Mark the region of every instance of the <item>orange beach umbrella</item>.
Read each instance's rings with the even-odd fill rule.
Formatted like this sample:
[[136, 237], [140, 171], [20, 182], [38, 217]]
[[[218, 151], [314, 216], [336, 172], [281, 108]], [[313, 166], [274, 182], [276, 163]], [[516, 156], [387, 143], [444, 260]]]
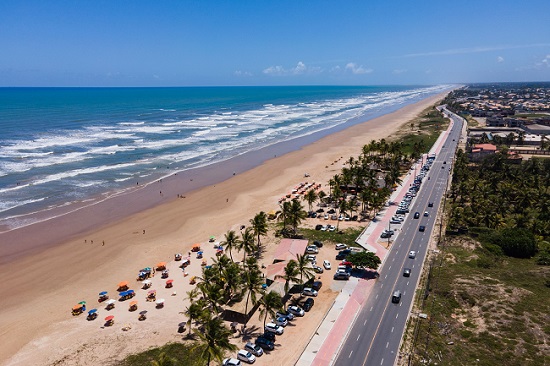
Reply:
[[132, 301], [131, 303], [130, 301], [130, 306], [133, 306], [138, 304], [138, 302], [136, 301]]
[[194, 250], [195, 249], [199, 249], [201, 245], [198, 243], [197, 243], [193, 245]]
[[128, 287], [128, 281], [123, 281], [118, 284], [118, 288]]
[[83, 306], [82, 304], [78, 304], [72, 307], [74, 308], [71, 309], [75, 310], [78, 310], [82, 308]]
[[166, 262], [160, 262], [157, 264], [157, 268], [165, 267], [166, 266]]

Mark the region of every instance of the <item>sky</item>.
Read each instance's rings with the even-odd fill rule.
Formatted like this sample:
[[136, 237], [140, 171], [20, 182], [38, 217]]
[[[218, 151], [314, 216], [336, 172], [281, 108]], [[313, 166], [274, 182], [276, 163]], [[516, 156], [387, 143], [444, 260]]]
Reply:
[[0, 86], [175, 86], [274, 85], [426, 85], [456, 83], [536, 81], [550, 81], [550, 0], [462, 0], [458, 1], [424, 0], [332, 0], [217, 0], [86, 1], [1, 0], [0, 5]]

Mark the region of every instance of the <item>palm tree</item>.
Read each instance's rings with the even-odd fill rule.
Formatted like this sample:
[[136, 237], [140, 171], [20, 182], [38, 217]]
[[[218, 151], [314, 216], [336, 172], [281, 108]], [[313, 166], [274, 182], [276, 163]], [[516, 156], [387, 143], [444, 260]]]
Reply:
[[312, 206], [314, 202], [318, 199], [318, 196], [315, 190], [314, 189], [310, 189], [304, 196], [304, 198], [308, 203], [309, 207], [309, 211], [312, 211]]
[[249, 301], [251, 298], [253, 306], [257, 301], [257, 294], [262, 291], [262, 286], [264, 282], [259, 269], [256, 262], [256, 268], [249, 267], [248, 270], [243, 272], [243, 285], [244, 289], [247, 293], [246, 301], [245, 306], [245, 314], [248, 314], [248, 307]]
[[285, 285], [284, 287], [285, 293], [288, 293], [290, 289], [290, 284], [291, 282], [298, 283], [299, 279], [297, 277], [298, 273], [299, 275], [298, 268], [298, 263], [294, 260], [289, 260], [284, 268], [284, 275], [277, 275], [276, 274], [275, 279], [284, 279], [285, 281]]
[[224, 355], [226, 351], [234, 351], [239, 348], [230, 342], [231, 331], [224, 325], [223, 320], [217, 317], [213, 317], [210, 313], [210, 317], [205, 322], [202, 330], [194, 330], [201, 342], [196, 347], [202, 348], [201, 354], [202, 358], [207, 360], [207, 366], [210, 365], [210, 361], [214, 359], [222, 363]]
[[260, 247], [261, 245], [260, 240], [261, 236], [263, 236], [267, 235], [268, 229], [267, 218], [267, 214], [262, 211], [257, 214], [250, 221], [254, 234], [257, 238], [258, 253], [260, 251]]
[[231, 250], [234, 248], [239, 246], [240, 242], [240, 241], [235, 231], [231, 230], [225, 234], [225, 240], [220, 243], [221, 245], [226, 247], [229, 251], [231, 260], [233, 261]]
[[152, 360], [151, 363], [152, 366], [170, 366], [174, 365], [177, 361], [176, 359], [171, 357], [166, 354], [166, 352], [161, 352], [158, 356], [156, 360]]
[[291, 206], [290, 209], [290, 215], [289, 220], [295, 234], [297, 232], [297, 228], [302, 221], [304, 219], [307, 217], [307, 213], [303, 210], [303, 206], [301, 204], [298, 200], [292, 200]]
[[185, 309], [184, 313], [188, 318], [187, 325], [189, 329], [189, 335], [191, 332], [193, 323], [198, 321], [199, 322], [203, 319], [209, 314], [208, 310], [205, 306], [204, 299], [197, 302], [193, 302]]
[[292, 203], [288, 201], [284, 201], [280, 206], [280, 210], [279, 213], [277, 217], [278, 221], [282, 221], [283, 223], [283, 230], [285, 230], [287, 225], [287, 223], [291, 214], [291, 211]]
[[263, 316], [264, 329], [266, 324], [267, 316], [269, 315], [274, 318], [276, 315], [276, 311], [277, 311], [283, 308], [282, 298], [279, 294], [273, 291], [271, 291], [265, 295], [259, 300], [260, 306], [260, 320]]
[[251, 227], [247, 227], [243, 233], [242, 234], [242, 239], [240, 243], [239, 249], [244, 251], [243, 263], [244, 262], [245, 262], [247, 255], [253, 253], [255, 248], [255, 238], [253, 230]]
[[[297, 254], [296, 267], [297, 271], [300, 276], [300, 284], [302, 285], [310, 279], [315, 276], [313, 267], [311, 266], [311, 262], [307, 259], [306, 255], [303, 255]], [[306, 281], [304, 281], [303, 277], [306, 277]]]

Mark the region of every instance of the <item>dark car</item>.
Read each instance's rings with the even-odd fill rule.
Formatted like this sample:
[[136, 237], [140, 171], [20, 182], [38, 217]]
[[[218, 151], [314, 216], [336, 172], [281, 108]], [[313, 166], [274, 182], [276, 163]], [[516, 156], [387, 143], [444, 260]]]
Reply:
[[310, 311], [314, 304], [314, 299], [312, 298], [308, 298], [304, 303], [302, 307], [304, 311], [308, 312]]
[[274, 342], [276, 339], [276, 334], [272, 332], [267, 331], [261, 336], [264, 338]]
[[319, 241], [314, 241], [313, 244], [314, 245], [319, 248], [323, 247], [323, 243]]
[[337, 261], [338, 260], [342, 260], [346, 258], [351, 252], [352, 251], [348, 249], [340, 251], [336, 256]]
[[256, 339], [255, 344], [261, 347], [262, 349], [267, 350], [274, 350], [274, 346], [275, 346], [274, 342], [267, 339], [263, 337], [260, 337]]
[[419, 230], [420, 232], [424, 232], [425, 230], [425, 226], [419, 226]]
[[429, 202], [428, 205], [428, 207], [433, 207], [433, 202]]
[[319, 224], [315, 226], [315, 230], [322, 230], [320, 229], [324, 226], [320, 224]]
[[403, 275], [405, 277], [410, 277], [411, 271], [411, 269], [409, 268], [404, 268]]
[[314, 290], [319, 291], [322, 286], [322, 281], [317, 281], [313, 282], [312, 286], [311, 286]]
[[414, 219], [419, 219], [420, 215], [420, 213], [419, 212], [415, 212], [414, 217]]

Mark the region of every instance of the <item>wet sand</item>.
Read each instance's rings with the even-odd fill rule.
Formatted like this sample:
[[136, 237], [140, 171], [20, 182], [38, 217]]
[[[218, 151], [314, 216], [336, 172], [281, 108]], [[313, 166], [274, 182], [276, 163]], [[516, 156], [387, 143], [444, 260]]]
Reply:
[[[328, 179], [340, 171], [343, 160], [351, 156], [357, 156], [362, 146], [374, 139], [386, 138], [425, 108], [442, 98], [444, 94], [429, 98], [386, 115], [326, 136], [299, 149], [270, 159], [252, 169], [250, 157], [243, 156], [239, 159], [206, 168], [189, 176], [182, 172], [127, 195], [119, 196], [78, 212], [0, 235], [1, 249], [0, 264], [3, 275], [0, 322], [0, 338], [3, 346], [0, 351], [0, 360], [5, 361], [22, 349], [27, 361], [43, 359], [31, 357], [33, 342], [47, 343], [49, 334], [76, 321], [86, 321], [70, 317], [70, 308], [80, 300], [95, 301], [98, 292], [105, 289], [114, 292], [117, 283], [123, 280], [133, 282], [139, 268], [151, 266], [160, 261], [171, 261], [175, 252], [186, 253], [195, 242], [206, 243], [210, 235], [221, 237], [223, 233], [247, 223], [257, 212], [278, 209], [277, 200], [298, 183], [307, 180], [326, 184]], [[52, 354], [50, 359], [63, 357], [64, 352], [75, 352], [68, 338], [65, 344], [47, 348]], [[267, 150], [266, 155], [255, 154], [253, 159], [266, 159], [271, 152]], [[214, 182], [213, 176], [227, 176], [226, 180]], [[118, 337], [112, 342], [124, 342], [124, 337]], [[5, 242], [16, 249], [6, 250]], [[17, 357], [7, 364], [17, 364]], [[306, 172], [310, 174], [310, 178], [303, 178]], [[103, 352], [99, 346], [95, 353]], [[106, 224], [98, 227], [98, 221]], [[78, 339], [82, 344], [87, 339]]]

